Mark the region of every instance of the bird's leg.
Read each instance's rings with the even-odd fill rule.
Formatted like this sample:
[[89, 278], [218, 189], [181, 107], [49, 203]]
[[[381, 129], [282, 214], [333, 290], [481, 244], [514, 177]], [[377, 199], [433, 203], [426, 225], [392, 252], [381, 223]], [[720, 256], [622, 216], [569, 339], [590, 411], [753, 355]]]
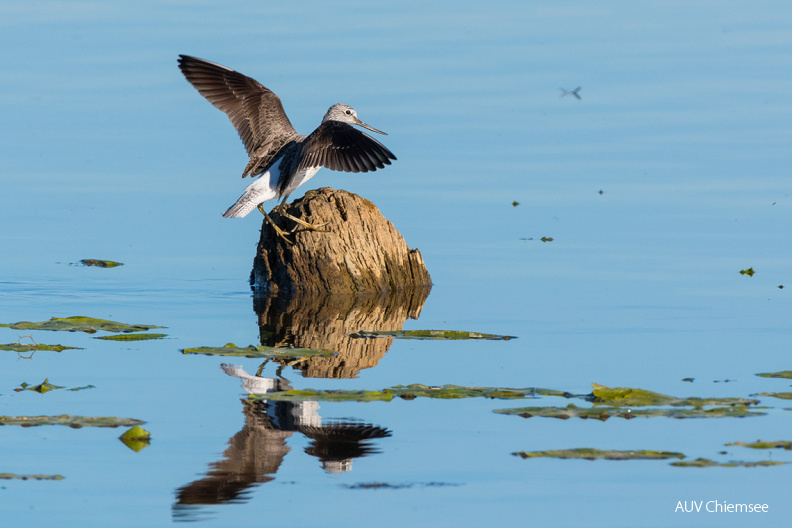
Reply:
[[267, 359], [260, 365], [255, 375], [257, 377], [262, 377], [262, 373], [264, 368], [269, 361], [269, 359]]
[[[281, 216], [285, 217], [306, 228], [314, 231], [325, 232], [329, 231], [326, 229], [322, 229], [323, 226], [328, 225], [326, 223], [322, 224], [312, 224], [305, 221], [290, 214], [285, 212], [284, 207], [288, 195], [283, 198], [283, 199], [277, 208]], [[290, 234], [295, 232], [296, 228], [289, 232]]]
[[294, 244], [287, 237], [288, 234], [291, 234], [291, 232], [288, 233], [282, 230], [272, 219], [263, 208], [263, 204], [259, 204], [258, 207], [259, 211], [262, 213], [278, 235], [286, 242], [289, 244]]

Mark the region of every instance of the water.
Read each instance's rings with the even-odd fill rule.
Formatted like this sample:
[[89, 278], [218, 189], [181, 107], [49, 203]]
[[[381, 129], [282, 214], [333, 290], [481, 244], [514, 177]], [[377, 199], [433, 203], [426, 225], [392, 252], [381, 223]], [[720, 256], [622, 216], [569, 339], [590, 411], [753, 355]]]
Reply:
[[[0, 415], [111, 415], [144, 419], [153, 443], [136, 454], [117, 440], [123, 429], [3, 427], [0, 472], [62, 474], [64, 481], [4, 481], [0, 489], [3, 516], [11, 522], [56, 522], [64, 526], [163, 526], [189, 519], [217, 527], [256, 520], [274, 526], [551, 524], [557, 526], [785, 526], [790, 513], [784, 486], [791, 468], [676, 468], [663, 461], [521, 460], [511, 452], [582, 447], [679, 451], [691, 459], [792, 461], [786, 454], [723, 446], [726, 442], [789, 439], [784, 400], [761, 398], [768, 416], [747, 419], [566, 421], [498, 415], [491, 410], [526, 405], [567, 405], [568, 400], [427, 400], [318, 404], [321, 420], [353, 419], [385, 428], [393, 435], [370, 442], [377, 453], [357, 458], [344, 474], [324, 471], [305, 434], [291, 433], [280, 466], [226, 504], [174, 508], [179, 490], [205, 478], [244, 424], [241, 381], [222, 372], [220, 363], [237, 363], [253, 374], [262, 361], [183, 355], [185, 347], [258, 344], [259, 330], [247, 282], [260, 226], [258, 218], [234, 222], [219, 217], [243, 189], [244, 151], [229, 123], [182, 79], [175, 63], [178, 52], [205, 57], [251, 75], [279, 94], [296, 129], [311, 131], [329, 105], [340, 101], [354, 106], [363, 120], [389, 133], [384, 142], [400, 158], [392, 167], [366, 175], [319, 172], [310, 185], [344, 188], [372, 200], [423, 255], [435, 285], [417, 319], [406, 319], [405, 329], [457, 329], [519, 336], [515, 341], [394, 341], [376, 365], [345, 379], [305, 378], [287, 367], [282, 374], [297, 388], [374, 390], [401, 384], [542, 387], [587, 394], [592, 383], [640, 388], [677, 396], [732, 397], [789, 390], [789, 384], [754, 374], [790, 369], [790, 157], [792, 14], [783, 2], [666, 2], [658, 6], [569, 2], [535, 5], [506, 1], [492, 4], [405, 2], [388, 6], [359, 2], [278, 5], [248, 1], [229, 8], [206, 3], [148, 2], [133, 4], [9, 2], [0, 7], [2, 150], [0, 323], [79, 315], [166, 326], [166, 340], [118, 344], [78, 334], [0, 330], [0, 344], [32, 332], [37, 342], [85, 347], [74, 351], [36, 353], [31, 361], [0, 352]], [[767, 502], [767, 514], [673, 513], [679, 501]], [[96, 388], [73, 392], [14, 392], [21, 382], [40, 383], [45, 377], [58, 386]], [[87, 257], [124, 261], [124, 267], [104, 270], [69, 265]], [[390, 488], [354, 489], [366, 483], [390, 483]], [[580, 86], [581, 101], [560, 94]]]

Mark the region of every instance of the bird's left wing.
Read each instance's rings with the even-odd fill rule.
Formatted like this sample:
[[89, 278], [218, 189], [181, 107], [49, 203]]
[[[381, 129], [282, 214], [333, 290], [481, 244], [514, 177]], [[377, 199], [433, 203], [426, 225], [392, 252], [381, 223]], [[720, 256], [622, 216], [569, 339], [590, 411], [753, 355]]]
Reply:
[[322, 166], [332, 170], [348, 172], [368, 172], [381, 168], [397, 159], [391, 151], [378, 141], [348, 124], [336, 121], [325, 121], [312, 133], [308, 136], [302, 147], [302, 161], [297, 169]]

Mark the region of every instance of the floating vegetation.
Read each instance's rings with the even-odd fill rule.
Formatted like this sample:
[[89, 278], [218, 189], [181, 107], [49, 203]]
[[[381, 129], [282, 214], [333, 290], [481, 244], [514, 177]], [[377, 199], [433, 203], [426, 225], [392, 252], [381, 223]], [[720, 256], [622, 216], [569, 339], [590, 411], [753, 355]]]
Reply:
[[62, 386], [57, 386], [49, 383], [47, 377], [43, 382], [37, 385], [33, 386], [29, 385], [25, 382], [22, 383], [19, 388], [14, 388], [15, 392], [20, 392], [24, 390], [28, 390], [36, 392], [43, 394], [52, 390], [61, 389], [65, 388]]
[[512, 454], [526, 459], [541, 458], [576, 459], [595, 460], [597, 459], [618, 460], [659, 460], [673, 458], [683, 459], [686, 456], [681, 453], [662, 451], [640, 450], [635, 451], [631, 450], [624, 451], [614, 450], [603, 450], [588, 448], [576, 448], [578, 449], [551, 450], [530, 452], [520, 451]]
[[67, 389], [65, 390], [73, 392], [87, 389], [91, 389], [95, 388], [95, 386], [90, 384], [89, 385]]
[[103, 336], [97, 336], [92, 339], [95, 339], [117, 341], [135, 341], [154, 340], [166, 338], [168, 334], [150, 333], [130, 333], [126, 334], [118, 334]]
[[47, 475], [41, 474], [23, 475], [19, 475], [11, 473], [0, 473], [0, 479], [7, 480], [17, 479], [22, 480], [63, 480], [64, 477], [61, 475]]
[[593, 383], [593, 403], [604, 403], [617, 406], [690, 406], [697, 407], [717, 405], [741, 406], [756, 405], [760, 402], [756, 399], [738, 398], [700, 398], [696, 397], [684, 398], [678, 398], [640, 389], [627, 388], [621, 387], [611, 388]]
[[119, 439], [128, 447], [137, 453], [150, 444], [150, 433], [138, 425], [136, 425], [120, 436]]
[[282, 391], [256, 395], [249, 395], [250, 399], [259, 399], [276, 401], [390, 401], [395, 397], [410, 400], [420, 397], [443, 399], [455, 399], [477, 397], [505, 399], [517, 399], [536, 396], [538, 390], [531, 388], [523, 389], [484, 387], [465, 387], [453, 385], [431, 386], [414, 384], [405, 386], [401, 385], [386, 389], [373, 391], [359, 390], [318, 390], [310, 389]]
[[531, 398], [536, 397], [537, 389], [531, 388], [508, 388], [486, 387], [467, 387], [454, 385], [432, 386], [427, 386], [419, 384], [413, 384], [405, 386], [396, 386], [383, 391], [391, 393], [405, 399], [413, 399], [417, 397], [422, 397], [448, 399], [453, 399], [479, 397], [497, 399], [514, 399]]
[[758, 376], [768, 378], [775, 378], [792, 379], [792, 370], [785, 371], [781, 371], [772, 373], [760, 373], [756, 375]]
[[552, 239], [554, 238], [550, 237], [543, 236], [540, 240], [543, 242], [551, 242], [554, 240]]
[[389, 337], [400, 339], [454, 340], [472, 340], [476, 339], [487, 340], [510, 340], [517, 337], [462, 331], [440, 330], [399, 330], [397, 331], [361, 331], [351, 334], [350, 337], [355, 338], [366, 338]]
[[100, 331], [115, 333], [126, 333], [147, 331], [154, 328], [164, 328], [164, 327], [152, 325], [131, 325], [102, 319], [80, 316], [71, 316], [73, 317], [61, 318], [52, 317], [50, 321], [36, 322], [23, 321], [9, 324], [0, 324], [0, 327], [8, 327], [19, 330], [39, 330], [58, 331], [83, 332], [91, 334]]
[[349, 489], [378, 490], [379, 489], [406, 489], [416, 487], [435, 487], [460, 486], [460, 484], [440, 482], [412, 483], [403, 483], [393, 484], [385, 482], [372, 482], [368, 483], [361, 483], [343, 486]]
[[[52, 390], [62, 389], [66, 388], [62, 386], [57, 386], [49, 383], [48, 378], [40, 384], [33, 386], [29, 385], [25, 382], [21, 383], [20, 387], [14, 389], [15, 392], [20, 392], [24, 390], [28, 390], [36, 392], [43, 394]], [[69, 391], [77, 391], [87, 389], [96, 388], [92, 385], [85, 386], [67, 389]]]
[[315, 356], [329, 356], [335, 353], [328, 350], [324, 350], [300, 348], [284, 348], [261, 346], [237, 347], [234, 343], [229, 343], [221, 347], [202, 347], [186, 348], [181, 350], [183, 354], [198, 354], [215, 356], [257, 358], [280, 359], [284, 359]]
[[78, 264], [83, 266], [90, 267], [108, 268], [112, 268], [125, 265], [122, 263], [108, 260], [92, 259], [81, 259]]
[[792, 400], [792, 392], [762, 392], [756, 394], [762, 396], [768, 396], [780, 399], [788, 400]]
[[792, 450], [792, 441], [769, 441], [759, 440], [755, 442], [736, 442], [724, 444], [727, 446], [738, 446], [756, 449], [774, 449], [778, 448], [788, 450]]
[[740, 270], [740, 274], [750, 276], [748, 277], [752, 277], [755, 273], [755, 272], [751, 266], [750, 268], [742, 270]]
[[617, 418], [630, 419], [640, 417], [663, 417], [680, 419], [689, 418], [710, 418], [733, 417], [760, 416], [767, 414], [750, 410], [745, 406], [737, 406], [717, 407], [705, 409], [699, 407], [693, 408], [653, 408], [625, 409], [621, 407], [605, 407], [583, 408], [571, 404], [566, 407], [526, 407], [510, 409], [497, 409], [493, 411], [500, 414], [517, 415], [525, 418], [538, 417], [545, 417], [561, 419], [579, 418], [605, 421], [611, 418]]
[[38, 351], [51, 351], [60, 352], [69, 349], [80, 349], [79, 347], [75, 347], [59, 345], [31, 344], [12, 343], [8, 344], [0, 344], [0, 350], [5, 350], [14, 351], [20, 353], [26, 353]]
[[249, 394], [248, 399], [255, 400], [290, 401], [300, 402], [305, 401], [325, 401], [329, 402], [350, 401], [358, 402], [381, 401], [389, 401], [393, 399], [395, 395], [384, 391], [347, 390], [339, 391], [323, 391], [311, 389], [293, 390], [274, 392], [263, 394]]
[[756, 411], [766, 407], [756, 407], [760, 400], [741, 398], [678, 398], [645, 390], [621, 387], [611, 388], [593, 383], [593, 394], [583, 396], [545, 389], [535, 389], [534, 396], [558, 396], [584, 399], [593, 403], [593, 407], [579, 407], [571, 403], [565, 407], [549, 406], [524, 407], [509, 409], [495, 409], [496, 413], [521, 416], [525, 418], [540, 417], [563, 419], [578, 418], [605, 421], [611, 418], [630, 419], [640, 417], [663, 417], [680, 419], [689, 418], [712, 418], [761, 416], [767, 413]]
[[740, 461], [732, 461], [724, 463], [717, 462], [704, 458], [699, 458], [692, 461], [680, 461], [671, 463], [670, 465], [678, 467], [761, 467], [783, 465], [787, 464], [789, 462], [765, 461], [748, 462]]
[[72, 428], [91, 427], [109, 427], [113, 428], [121, 426], [125, 426], [130, 427], [146, 423], [140, 420], [129, 418], [105, 417], [90, 417], [70, 415], [59, 415], [57, 416], [0, 416], [0, 426], [5, 425], [16, 425], [26, 427], [48, 425], [64, 425]]

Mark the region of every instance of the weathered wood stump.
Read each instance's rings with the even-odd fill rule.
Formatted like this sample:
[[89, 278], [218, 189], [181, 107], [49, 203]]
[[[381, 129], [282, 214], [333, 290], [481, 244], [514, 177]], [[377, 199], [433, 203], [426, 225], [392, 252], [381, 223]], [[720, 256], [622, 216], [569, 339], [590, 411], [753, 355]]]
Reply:
[[[373, 203], [347, 191], [322, 188], [307, 192], [304, 197], [285, 207], [287, 213], [312, 224], [324, 224], [324, 232], [310, 230], [300, 227], [289, 237], [293, 244], [289, 244], [276, 234], [271, 225], [264, 219], [251, 279], [255, 289], [274, 293], [298, 291], [320, 293], [380, 293], [430, 287], [431, 279], [418, 249], [411, 250], [394, 226], [384, 217]], [[297, 224], [274, 211], [269, 215], [281, 228], [292, 229]]]

